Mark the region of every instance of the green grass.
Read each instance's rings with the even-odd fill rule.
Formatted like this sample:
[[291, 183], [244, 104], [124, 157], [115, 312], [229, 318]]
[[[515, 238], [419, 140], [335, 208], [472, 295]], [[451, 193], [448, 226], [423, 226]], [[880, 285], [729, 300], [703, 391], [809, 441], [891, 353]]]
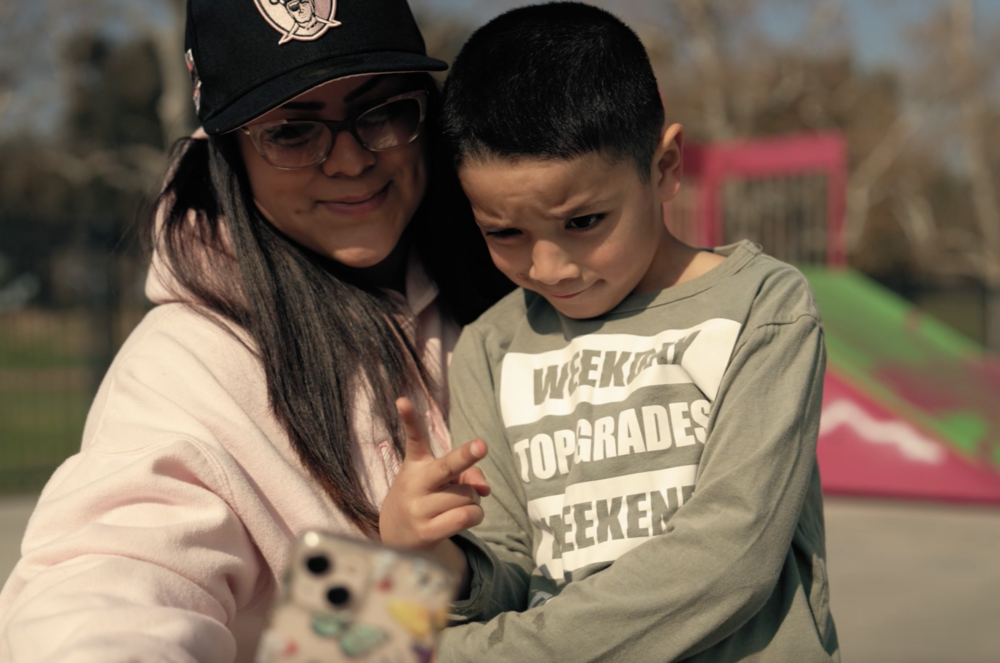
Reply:
[[79, 449], [85, 418], [92, 396], [88, 391], [62, 391], [0, 392], [0, 493], [26, 492], [39, 489], [58, 465]]
[[78, 366], [86, 365], [90, 356], [86, 349], [91, 337], [83, 314], [72, 312], [28, 312], [23, 314], [5, 314], [0, 317], [0, 368], [44, 368]]
[[84, 421], [91, 397], [89, 393], [71, 392], [24, 392], [20, 393], [3, 393], [0, 397], [0, 468], [17, 466], [27, 467], [58, 462], [78, 450]]
[[73, 312], [25, 311], [0, 316], [0, 493], [26, 492], [39, 489], [59, 464], [79, 449], [85, 417], [93, 396], [91, 374], [87, 367], [93, 362], [87, 351], [90, 337], [85, 314]]

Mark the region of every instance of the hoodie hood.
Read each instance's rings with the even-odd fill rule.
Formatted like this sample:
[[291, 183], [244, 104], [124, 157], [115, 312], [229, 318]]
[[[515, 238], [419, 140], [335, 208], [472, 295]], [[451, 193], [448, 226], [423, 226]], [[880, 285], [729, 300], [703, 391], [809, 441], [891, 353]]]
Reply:
[[[165, 201], [156, 211], [154, 248], [151, 258], [145, 285], [145, 295], [154, 304], [181, 302], [196, 303], [196, 297], [180, 283], [167, 261], [162, 229], [170, 201]], [[237, 270], [238, 266], [230, 249], [231, 244], [224, 222], [220, 228], [224, 250], [215, 250], [197, 241], [191, 241], [192, 250], [196, 251], [198, 261], [207, 273], [217, 273], [221, 270]], [[189, 210], [187, 221], [188, 232], [194, 235], [198, 232], [196, 212]]]

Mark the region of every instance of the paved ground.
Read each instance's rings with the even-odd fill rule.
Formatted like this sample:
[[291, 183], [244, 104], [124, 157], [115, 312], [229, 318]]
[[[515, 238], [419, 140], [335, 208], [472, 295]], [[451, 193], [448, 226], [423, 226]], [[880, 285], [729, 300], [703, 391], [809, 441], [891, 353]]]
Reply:
[[831, 606], [838, 627], [844, 663], [986, 663], [1000, 660], [1000, 509], [844, 500], [828, 500], [826, 508], [829, 570], [831, 581]]
[[[987, 663], [1000, 660], [1000, 509], [829, 499], [826, 508], [832, 607], [839, 631], [844, 663]], [[20, 537], [34, 502], [34, 497], [0, 498], [0, 578], [5, 578], [16, 561]]]

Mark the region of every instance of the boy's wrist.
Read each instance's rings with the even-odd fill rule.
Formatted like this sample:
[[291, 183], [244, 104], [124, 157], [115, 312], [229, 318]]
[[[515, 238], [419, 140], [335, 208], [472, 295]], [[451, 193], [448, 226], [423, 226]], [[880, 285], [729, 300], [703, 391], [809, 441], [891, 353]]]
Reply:
[[450, 539], [445, 539], [437, 544], [430, 554], [433, 558], [444, 566], [459, 578], [459, 588], [457, 600], [463, 600], [468, 598], [471, 586], [472, 572], [466, 554], [463, 549]]

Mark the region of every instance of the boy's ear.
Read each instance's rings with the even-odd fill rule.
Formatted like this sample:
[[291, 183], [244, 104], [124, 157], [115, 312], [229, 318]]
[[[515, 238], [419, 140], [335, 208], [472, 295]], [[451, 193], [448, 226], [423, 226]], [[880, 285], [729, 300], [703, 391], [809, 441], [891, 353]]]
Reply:
[[660, 137], [654, 156], [653, 170], [652, 174], [661, 202], [666, 202], [674, 198], [679, 190], [682, 171], [683, 130], [681, 125], [676, 123], [666, 127]]

